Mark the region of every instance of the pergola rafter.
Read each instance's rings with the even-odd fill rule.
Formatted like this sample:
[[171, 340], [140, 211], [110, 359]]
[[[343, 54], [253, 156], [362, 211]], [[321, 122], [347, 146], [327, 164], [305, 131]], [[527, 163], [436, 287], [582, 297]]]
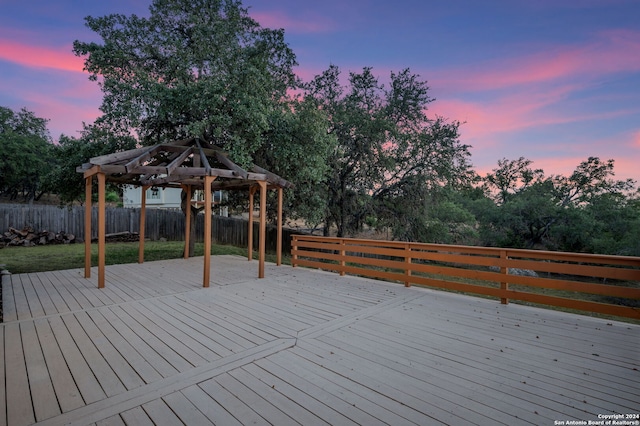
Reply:
[[[281, 265], [282, 236], [282, 189], [294, 187], [291, 183], [279, 176], [254, 164], [247, 170], [234, 163], [222, 149], [196, 138], [182, 140], [95, 157], [76, 169], [85, 177], [86, 200], [85, 205], [85, 277], [90, 278], [91, 260], [91, 213], [92, 181], [95, 176], [98, 180], [98, 287], [103, 288], [105, 284], [105, 183], [111, 182], [142, 187], [142, 197], [140, 227], [139, 262], [144, 262], [144, 230], [146, 209], [144, 192], [151, 187], [168, 187], [181, 188], [186, 191], [189, 201], [194, 190], [199, 189], [205, 192], [205, 247], [203, 281], [203, 287], [208, 287], [210, 278], [211, 222], [212, 190], [247, 190], [249, 194], [249, 236], [248, 259], [252, 260], [253, 218], [253, 203], [255, 191], [260, 191], [260, 212], [259, 277], [264, 278], [265, 239], [266, 235], [266, 190], [272, 189], [278, 190], [278, 221], [277, 264]], [[185, 258], [188, 257], [190, 214], [186, 214]]]

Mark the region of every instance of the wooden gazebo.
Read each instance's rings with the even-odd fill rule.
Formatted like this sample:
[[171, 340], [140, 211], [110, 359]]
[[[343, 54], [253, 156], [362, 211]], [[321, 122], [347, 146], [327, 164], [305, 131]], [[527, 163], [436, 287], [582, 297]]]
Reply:
[[[85, 277], [89, 279], [91, 268], [91, 207], [93, 177], [98, 178], [98, 287], [103, 288], [105, 283], [105, 181], [142, 187], [142, 198], [139, 237], [139, 263], [144, 262], [145, 216], [145, 191], [151, 187], [175, 187], [184, 189], [189, 203], [194, 190], [201, 189], [204, 193], [204, 260], [203, 287], [208, 287], [210, 279], [211, 228], [212, 206], [212, 190], [248, 190], [249, 196], [248, 259], [252, 260], [253, 234], [253, 204], [256, 191], [260, 192], [259, 261], [258, 278], [264, 278], [266, 226], [266, 190], [271, 189], [278, 190], [278, 201], [277, 264], [281, 264], [282, 238], [282, 209], [283, 189], [293, 187], [290, 182], [253, 164], [247, 171], [230, 160], [225, 152], [213, 145], [195, 138], [184, 140], [166, 143], [91, 158], [89, 162], [78, 167], [77, 171], [84, 174], [86, 194], [85, 211]], [[185, 257], [187, 259], [190, 234], [190, 214], [186, 214]]]

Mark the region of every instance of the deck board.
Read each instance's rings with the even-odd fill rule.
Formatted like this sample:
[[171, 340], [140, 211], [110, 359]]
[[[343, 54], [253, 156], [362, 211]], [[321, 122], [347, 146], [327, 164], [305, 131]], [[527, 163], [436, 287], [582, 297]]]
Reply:
[[553, 424], [555, 420], [596, 420], [599, 413], [640, 413], [640, 326], [496, 301], [307, 269], [266, 264], [266, 279], [255, 278], [257, 262], [234, 256], [213, 257], [211, 287], [201, 288], [202, 258], [107, 266], [106, 288], [97, 290], [97, 277], [85, 279], [80, 269], [8, 276], [2, 282], [4, 322], [0, 327], [0, 425], [241, 424], [476, 424]]
[[37, 336], [34, 322], [28, 321], [20, 324], [25, 361], [27, 368], [29, 386], [32, 397], [36, 420], [41, 420], [55, 416], [61, 413], [52, 383], [52, 375], [49, 374], [40, 343]]
[[84, 402], [71, 373], [65, 361], [62, 353], [47, 319], [36, 319], [34, 323], [43, 353], [44, 358], [61, 411], [66, 412], [83, 406]]
[[200, 425], [204, 426], [209, 425], [214, 425], [193, 403], [180, 392], [175, 392], [162, 398], [167, 405], [185, 425]]
[[[6, 403], [6, 386], [0, 386], [0, 426], [6, 426], [7, 422], [6, 414], [7, 410]], [[0, 331], [0, 365], [5, 367], [5, 352], [4, 348], [5, 344], [4, 333], [4, 327]], [[0, 383], [6, 383], [5, 378], [5, 368], [0, 368]], [[4, 413], [6, 415], [1, 415]]]
[[197, 384], [184, 389], [180, 392], [210, 421], [214, 424], [234, 426], [235, 425], [241, 425], [240, 421], [234, 417], [222, 406], [199, 386]]
[[5, 378], [6, 388], [5, 392], [7, 414], [6, 412], [7, 424], [12, 425], [27, 425], [35, 422], [35, 415], [32, 404], [32, 397], [29, 389], [29, 385], [20, 329], [20, 324], [15, 323], [4, 325], [5, 349]]
[[[49, 324], [57, 342], [63, 358], [66, 363], [85, 404], [89, 404], [107, 398], [103, 389], [76, 343], [67, 326], [63, 319], [59, 317], [57, 318], [48, 318]], [[97, 367], [94, 363], [93, 367]]]

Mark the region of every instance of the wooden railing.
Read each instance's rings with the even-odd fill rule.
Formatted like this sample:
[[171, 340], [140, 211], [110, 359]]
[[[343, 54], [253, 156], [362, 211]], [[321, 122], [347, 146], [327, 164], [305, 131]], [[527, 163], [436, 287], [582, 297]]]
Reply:
[[292, 266], [304, 266], [336, 271], [342, 275], [351, 274], [404, 283], [406, 287], [414, 284], [499, 298], [504, 305], [511, 299], [609, 315], [640, 319], [640, 257], [614, 256], [530, 250], [431, 244], [293, 235], [292, 240]]

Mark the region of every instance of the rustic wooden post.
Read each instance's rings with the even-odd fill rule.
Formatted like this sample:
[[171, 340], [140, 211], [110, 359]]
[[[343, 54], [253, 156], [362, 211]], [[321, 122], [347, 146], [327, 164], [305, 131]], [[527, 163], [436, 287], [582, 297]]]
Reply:
[[259, 242], [259, 269], [258, 278], [264, 278], [265, 274], [265, 254], [266, 232], [266, 215], [267, 183], [264, 181], [259, 181], [258, 183], [260, 187], [260, 222], [259, 227], [260, 231]]
[[283, 226], [282, 222], [283, 196], [283, 191], [282, 187], [278, 187], [278, 209], [277, 216], [278, 214], [277, 221], [277, 237], [276, 258], [276, 262], [277, 266], [280, 266], [282, 262], [282, 230]]
[[149, 186], [141, 186], [141, 205], [139, 225], [139, 250], [138, 263], [141, 264], [144, 262], [144, 247], [145, 241], [146, 219], [146, 192]]
[[340, 242], [340, 246], [341, 248], [339, 252], [340, 254], [340, 270], [339, 274], [340, 276], [344, 276], [345, 275], [345, 271], [344, 269], [346, 265], [345, 258], [346, 252], [344, 246], [345, 248], [345, 240], [341, 238]]
[[[500, 270], [501, 274], [508, 275], [508, 268], [506, 264], [507, 260], [507, 255], [506, 250], [501, 250], [500, 253], [501, 262], [501, 266]], [[505, 281], [500, 283], [500, 287], [502, 291], [504, 291], [508, 290], [508, 282]], [[505, 297], [501, 297], [501, 304], [507, 304], [509, 303], [509, 299]]]
[[190, 234], [191, 226], [191, 185], [184, 185], [183, 188], [186, 192], [186, 199], [187, 205], [186, 209], [185, 226], [185, 242], [184, 255], [184, 259], [188, 259], [189, 257]]
[[99, 192], [98, 197], [98, 274], [98, 288], [104, 288], [105, 284], [105, 241], [106, 227], [105, 218], [106, 214], [105, 199], [105, 189], [106, 177], [104, 173], [98, 172], [98, 188]]
[[85, 278], [90, 278], [91, 274], [91, 243], [92, 221], [92, 185], [93, 175], [85, 177], [85, 221], [84, 225], [85, 261], [84, 263], [85, 267], [85, 272], [84, 274]]
[[211, 185], [215, 177], [209, 176], [204, 176], [204, 199], [205, 207], [204, 230], [204, 264], [203, 283], [203, 287], [209, 287], [210, 277], [211, 247], [212, 207], [211, 206], [212, 202]]
[[410, 287], [411, 283], [410, 278], [412, 274], [411, 266], [412, 262], [411, 253], [411, 245], [407, 243], [406, 245], [405, 243], [405, 274], [406, 278], [405, 283], [405, 287]]
[[251, 261], [253, 254], [253, 219], [254, 199], [254, 195], [257, 188], [253, 185], [249, 190], [249, 204], [248, 227], [248, 260]]
[[291, 261], [292, 267], [296, 267], [298, 258], [297, 254], [298, 240], [298, 236], [293, 234], [292, 239], [292, 259]]

